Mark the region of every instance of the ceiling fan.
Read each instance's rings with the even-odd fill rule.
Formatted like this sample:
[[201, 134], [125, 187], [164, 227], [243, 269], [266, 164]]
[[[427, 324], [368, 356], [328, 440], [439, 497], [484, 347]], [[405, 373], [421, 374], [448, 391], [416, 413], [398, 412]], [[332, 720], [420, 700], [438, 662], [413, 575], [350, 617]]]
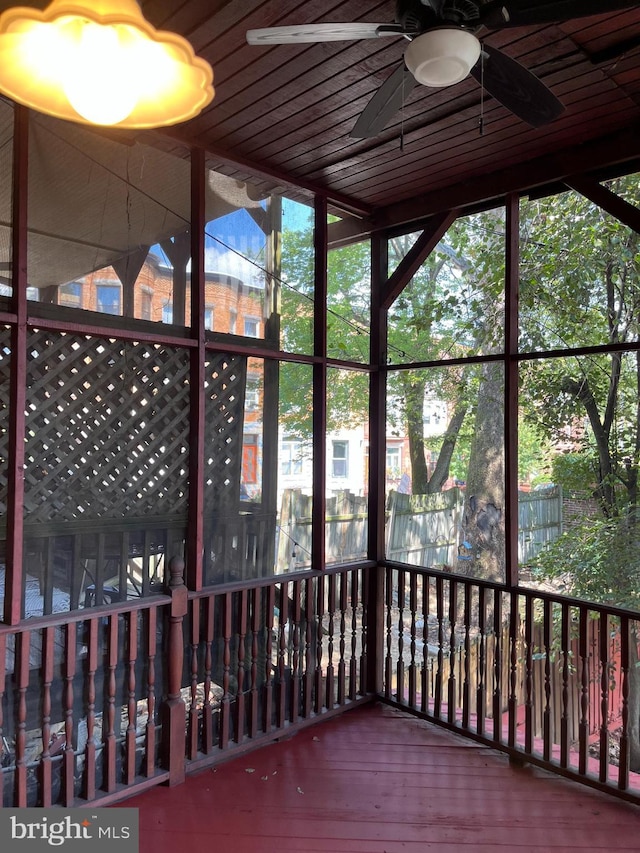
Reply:
[[638, 6], [637, 0], [505, 0], [396, 0], [395, 22], [388, 24], [362, 23], [330, 23], [284, 26], [247, 30], [247, 43], [254, 45], [292, 44], [392, 37], [403, 37], [409, 41], [402, 63], [378, 89], [359, 117], [350, 135], [357, 138], [373, 137], [381, 131], [401, 107], [409, 93], [417, 83], [430, 87], [442, 87], [456, 84], [471, 74], [484, 90], [519, 118], [536, 128], [557, 118], [565, 109], [557, 97], [532, 72], [500, 50], [480, 42], [476, 34], [480, 31], [557, 22]]

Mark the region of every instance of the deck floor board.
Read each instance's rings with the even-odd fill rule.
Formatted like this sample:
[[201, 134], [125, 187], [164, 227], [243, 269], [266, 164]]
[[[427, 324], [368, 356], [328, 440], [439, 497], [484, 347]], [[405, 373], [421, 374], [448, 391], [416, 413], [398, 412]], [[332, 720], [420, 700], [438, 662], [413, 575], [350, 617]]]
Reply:
[[420, 853], [427, 851], [482, 853], [561, 853], [640, 851], [640, 808], [530, 766], [514, 767], [503, 754], [383, 705], [362, 706], [291, 737], [192, 776], [182, 786], [155, 788], [122, 803], [140, 809], [140, 853], [178, 853], [201, 850], [229, 853], [316, 853]]

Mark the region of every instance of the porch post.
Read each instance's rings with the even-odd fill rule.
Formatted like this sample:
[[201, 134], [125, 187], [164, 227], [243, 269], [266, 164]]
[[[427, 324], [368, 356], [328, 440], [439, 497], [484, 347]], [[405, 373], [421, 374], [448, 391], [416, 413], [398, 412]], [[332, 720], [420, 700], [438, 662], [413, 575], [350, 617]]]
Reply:
[[186, 707], [181, 695], [181, 688], [184, 652], [183, 619], [187, 612], [187, 588], [184, 583], [185, 562], [181, 557], [173, 557], [169, 564], [170, 576], [167, 592], [171, 597], [168, 644], [168, 695], [160, 708], [160, 716], [162, 727], [162, 748], [161, 761], [163, 769], [169, 770], [169, 786], [181, 784], [185, 778], [186, 718]]
[[12, 300], [17, 320], [11, 326], [11, 345], [8, 462], [7, 470], [8, 496], [6, 527], [6, 570], [3, 620], [9, 624], [18, 624], [22, 615], [24, 515], [25, 423], [27, 377], [27, 262], [29, 110], [16, 104], [15, 114], [13, 163]]
[[519, 197], [514, 194], [507, 198], [506, 211], [505, 340], [506, 354], [504, 404], [505, 442], [505, 582], [511, 589], [519, 584], [518, 550], [519, 528], [518, 499], [518, 377], [519, 365], [516, 357], [518, 352], [518, 300], [519, 278]]
[[315, 252], [314, 291], [314, 354], [318, 360], [313, 366], [313, 439], [314, 445], [313, 462], [312, 551], [312, 568], [324, 570], [325, 566], [326, 480], [327, 416], [327, 366], [325, 361], [327, 352], [327, 281], [328, 253], [327, 230], [327, 198], [316, 197], [314, 212], [314, 248]]
[[367, 594], [365, 604], [367, 612], [366, 661], [366, 671], [364, 675], [364, 689], [369, 693], [380, 693], [383, 685], [383, 667], [384, 571], [382, 567], [385, 556], [385, 465], [386, 449], [385, 428], [386, 388], [387, 328], [387, 313], [382, 303], [383, 283], [387, 284], [388, 246], [386, 235], [374, 234], [371, 239], [371, 328], [370, 361], [373, 368], [370, 375], [369, 444], [369, 504], [368, 557], [378, 563], [376, 567], [366, 570], [368, 574]]

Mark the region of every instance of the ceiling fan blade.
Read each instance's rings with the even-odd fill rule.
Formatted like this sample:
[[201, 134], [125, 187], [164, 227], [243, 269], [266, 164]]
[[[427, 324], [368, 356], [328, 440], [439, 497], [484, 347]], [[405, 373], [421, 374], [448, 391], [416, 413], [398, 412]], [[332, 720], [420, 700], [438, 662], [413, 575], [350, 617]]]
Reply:
[[400, 24], [350, 23], [324, 23], [320, 24], [304, 24], [247, 30], [246, 38], [249, 45], [289, 44], [366, 39], [402, 35], [404, 31]]
[[376, 136], [402, 107], [404, 101], [416, 84], [415, 79], [408, 70], [403, 62], [378, 89], [360, 115], [349, 135], [358, 138], [368, 138]]
[[521, 64], [498, 49], [483, 45], [480, 59], [472, 69], [471, 74], [484, 88], [489, 94], [518, 117], [534, 127], [539, 127], [556, 119], [564, 110], [564, 106], [542, 81]]
[[637, 0], [554, 0], [556, 2], [528, 0], [521, 2], [517, 0], [497, 0], [480, 8], [480, 15], [482, 23], [490, 27], [499, 28], [513, 26], [513, 27], [566, 21], [587, 16], [614, 12], [638, 6]]

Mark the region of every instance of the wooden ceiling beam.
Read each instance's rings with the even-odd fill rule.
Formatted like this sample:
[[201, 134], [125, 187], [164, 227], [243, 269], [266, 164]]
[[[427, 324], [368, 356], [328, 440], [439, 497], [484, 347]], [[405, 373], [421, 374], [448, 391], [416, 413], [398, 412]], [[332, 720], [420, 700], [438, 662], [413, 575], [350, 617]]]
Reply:
[[387, 280], [381, 298], [381, 307], [388, 310], [437, 245], [449, 228], [457, 218], [459, 211], [451, 210], [442, 213], [435, 217], [424, 230]]
[[504, 170], [492, 172], [450, 187], [445, 192], [441, 189], [379, 209], [372, 217], [373, 231], [379, 231], [400, 226], [405, 226], [446, 209], [461, 208], [481, 204], [497, 203], [510, 193], [526, 194], [530, 190], [553, 184], [610, 167], [632, 161], [640, 156], [640, 125], [636, 123], [621, 131], [580, 145], [568, 147], [559, 152], [534, 159], [525, 164], [520, 163]]
[[640, 209], [630, 203], [595, 180], [584, 175], [579, 175], [565, 180], [565, 184], [581, 194], [624, 224], [640, 234]]

